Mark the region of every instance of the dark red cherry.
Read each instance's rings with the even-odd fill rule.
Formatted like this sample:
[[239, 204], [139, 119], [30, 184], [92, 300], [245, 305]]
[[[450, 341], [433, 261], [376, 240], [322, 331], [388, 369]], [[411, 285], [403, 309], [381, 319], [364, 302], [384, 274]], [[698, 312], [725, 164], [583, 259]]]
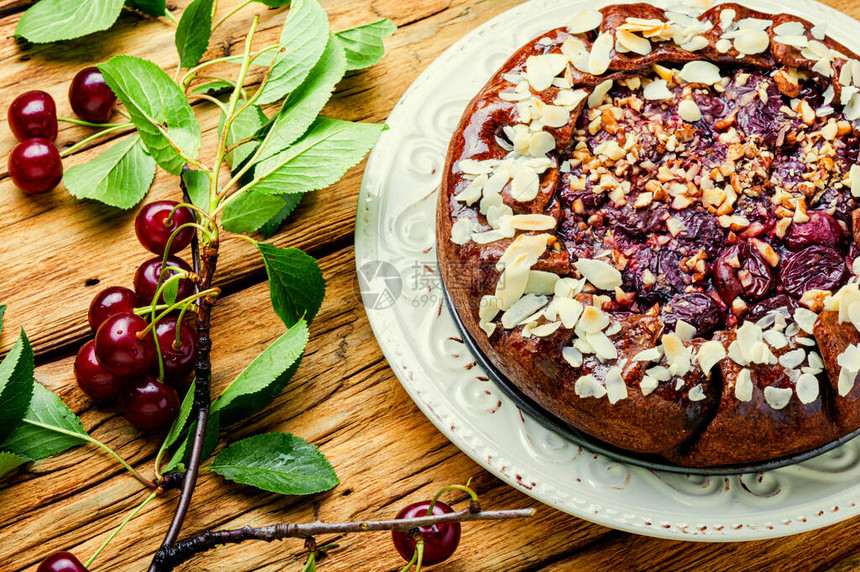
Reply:
[[[424, 544], [422, 565], [433, 565], [447, 560], [457, 550], [462, 530], [459, 522], [452, 523], [442, 524], [419, 528]], [[399, 554], [408, 562], [412, 560], [416, 547], [416, 539], [410, 537], [408, 532], [400, 531], [392, 531], [392, 541]], [[428, 516], [429, 501], [422, 501], [408, 505], [397, 514], [396, 519], [412, 518]], [[434, 504], [432, 514], [437, 515], [453, 513], [453, 509], [445, 503], [438, 501]]]
[[55, 102], [49, 94], [43, 91], [30, 91], [18, 96], [9, 107], [7, 117], [10, 128], [14, 136], [20, 141], [36, 137], [44, 138], [52, 141], [56, 140], [58, 129], [58, 123]]
[[72, 109], [80, 117], [86, 121], [94, 123], [105, 123], [111, 118], [116, 100], [116, 96], [107, 84], [98, 69], [94, 67], [89, 67], [79, 71], [70, 84], [69, 98]]
[[698, 336], [704, 337], [723, 325], [726, 319], [726, 311], [720, 303], [709, 295], [701, 292], [685, 293], [677, 294], [661, 308], [661, 316], [666, 327], [674, 332], [679, 319], [695, 327]]
[[74, 366], [74, 371], [78, 385], [82, 391], [95, 400], [107, 400], [115, 398], [118, 394], [124, 381], [123, 377], [114, 374], [104, 368], [98, 361], [95, 352], [93, 341], [88, 341], [82, 346], [77, 355]]
[[731, 306], [732, 302], [739, 296], [748, 301], [755, 301], [764, 297], [773, 289], [775, 282], [768, 265], [755, 248], [751, 248], [746, 242], [740, 242], [727, 248], [716, 260], [712, 269], [714, 287], [727, 305]]
[[[138, 240], [149, 251], [162, 256], [167, 248], [167, 243], [172, 233], [182, 225], [195, 222], [194, 213], [188, 207], [182, 207], [173, 212], [169, 225], [167, 220], [178, 203], [171, 201], [157, 201], [144, 206], [138, 214], [135, 220], [135, 229]], [[190, 243], [194, 234], [194, 229], [189, 227], [182, 230], [175, 236], [170, 246], [170, 254], [174, 254], [186, 248]]]
[[156, 430], [166, 428], [176, 419], [179, 410], [180, 402], [176, 390], [150, 377], [146, 377], [127, 383], [120, 394], [120, 403], [124, 416], [137, 428], [144, 431]]
[[785, 258], [780, 265], [779, 278], [786, 292], [800, 298], [806, 291], [814, 289], [835, 291], [841, 284], [847, 273], [847, 269], [844, 259], [834, 250], [825, 246], [815, 245], [808, 247]]
[[101, 324], [95, 336], [95, 354], [100, 364], [109, 371], [117, 375], [125, 377], [133, 377], [143, 375], [149, 372], [156, 357], [155, 349], [152, 334], [148, 333], [142, 338], [138, 336], [147, 326], [147, 322], [139, 316], [129, 313], [122, 313], [110, 317]]
[[63, 169], [62, 159], [57, 148], [50, 140], [42, 138], [32, 138], [24, 141], [15, 146], [9, 156], [8, 163], [9, 173], [14, 183], [24, 192], [28, 194], [37, 194], [46, 192], [56, 187], [62, 181]]
[[805, 223], [791, 225], [786, 234], [784, 240], [786, 247], [793, 251], [798, 251], [812, 245], [821, 245], [836, 249], [842, 245], [844, 233], [838, 222], [829, 214], [818, 211], [808, 211], [809, 221]]
[[41, 562], [37, 568], [37, 572], [90, 572], [74, 555], [68, 552], [57, 552], [48, 557]]
[[[177, 319], [173, 317], [166, 317], [158, 322], [155, 329], [158, 339], [159, 348], [163, 356], [164, 374], [166, 383], [183, 391], [187, 390], [190, 383], [189, 376], [194, 370], [197, 356], [195, 331], [188, 323], [184, 322], [179, 326], [179, 342], [177, 346]], [[157, 363], [152, 370], [157, 372]]]
[[[139, 306], [149, 306], [152, 302], [158, 287], [159, 277], [162, 270], [162, 257], [156, 257], [147, 261], [139, 266], [134, 277], [134, 286]], [[167, 262], [167, 270], [164, 277], [164, 281], [178, 271], [173, 269], [179, 269], [191, 272], [191, 267], [184, 261], [175, 257], [168, 257]], [[183, 299], [193, 294], [196, 290], [194, 283], [188, 279], [179, 279], [178, 284], [178, 291], [177, 300]], [[163, 295], [158, 302], [163, 304]]]
[[108, 318], [119, 313], [133, 313], [136, 302], [136, 296], [133, 290], [122, 287], [109, 287], [99, 293], [91, 302], [88, 313], [88, 321], [93, 332], [96, 332], [101, 324]]

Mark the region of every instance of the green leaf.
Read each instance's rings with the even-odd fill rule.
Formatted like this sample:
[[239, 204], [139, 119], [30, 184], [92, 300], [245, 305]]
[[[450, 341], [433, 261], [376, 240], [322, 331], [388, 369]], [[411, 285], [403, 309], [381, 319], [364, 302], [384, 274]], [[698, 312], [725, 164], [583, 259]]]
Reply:
[[183, 92], [160, 67], [151, 61], [121, 54], [98, 66], [108, 84], [128, 111], [149, 153], [166, 171], [178, 175], [186, 162], [173, 145], [188, 157], [195, 159], [201, 143], [200, 127]]
[[346, 72], [346, 59], [338, 41], [330, 39], [323, 54], [307, 78], [286, 100], [274, 120], [260, 155], [261, 161], [285, 149], [305, 133], [331, 96], [336, 85]]
[[0, 477], [2, 477], [17, 467], [29, 461], [28, 460], [13, 453], [0, 451]]
[[382, 19], [378, 21], [337, 32], [335, 36], [340, 42], [345, 51], [347, 63], [347, 70], [357, 70], [366, 68], [378, 62], [384, 54], [383, 39], [392, 35], [397, 29], [396, 25], [389, 19]]
[[212, 22], [212, 11], [213, 0], [194, 0], [183, 12], [175, 34], [175, 44], [180, 57], [180, 67], [187, 68], [194, 66], [198, 63], [207, 50], [210, 41]]
[[131, 8], [136, 9], [148, 15], [156, 17], [163, 16], [167, 13], [166, 0], [126, 0], [126, 5]]
[[[185, 433], [184, 438], [171, 459], [163, 469], [163, 473], [167, 473], [179, 470], [184, 470], [190, 461], [193, 438], [196, 429], [197, 421], [193, 420]], [[201, 462], [209, 457], [217, 446], [219, 438], [220, 422], [220, 416], [219, 412], [210, 412], [208, 419], [201, 452]]]
[[164, 288], [162, 292], [162, 295], [165, 303], [169, 305], [176, 303], [178, 294], [178, 280], [169, 282], [165, 282]]
[[23, 421], [0, 447], [32, 460], [40, 459], [57, 454], [87, 441], [88, 435], [78, 417], [64, 404], [60, 398], [40, 383], [35, 383], [32, 399]]
[[169, 430], [159, 450], [158, 457], [161, 458], [165, 452], [169, 451], [186, 431], [189, 423], [189, 419], [193, 408], [194, 400], [194, 393], [197, 380], [193, 380], [180, 406], [179, 412], [176, 419]]
[[[227, 136], [227, 146], [229, 147], [255, 135], [268, 120], [260, 107], [256, 105], [251, 105], [234, 118]], [[240, 165], [251, 155], [255, 152], [260, 142], [256, 141], [248, 141], [227, 154], [226, 159], [232, 170]], [[223, 113], [219, 123], [219, 133], [223, 128], [224, 117]]]
[[4, 441], [24, 418], [32, 398], [35, 384], [34, 375], [34, 354], [23, 328], [18, 339], [0, 365], [0, 442]]
[[[261, 232], [266, 239], [271, 238], [277, 231], [280, 226], [284, 221], [292, 212], [300, 202], [304, 195], [300, 194], [288, 194], [278, 196], [284, 200], [284, 204], [283, 208], [260, 228]], [[266, 195], [269, 196], [276, 196], [274, 195]]]
[[0, 305], [0, 332], [2, 332], [3, 324], [3, 317], [5, 313], [7, 306], [5, 305]]
[[192, 90], [192, 94], [200, 93], [209, 94], [216, 94], [224, 92], [228, 90], [232, 90], [234, 86], [231, 82], [224, 80], [215, 80], [196, 87]]
[[329, 27], [327, 14], [317, 0], [294, 0], [280, 36], [280, 44], [285, 50], [277, 55], [268, 81], [258, 101], [262, 105], [277, 101], [298, 87], [305, 79], [324, 51], [329, 35]]
[[43, 43], [73, 39], [110, 28], [118, 18], [125, 0], [41, 0], [28, 9], [20, 19], [15, 31], [15, 36], [22, 37], [34, 43]]
[[117, 208], [130, 209], [141, 201], [146, 195], [154, 179], [157, 164], [146, 151], [137, 134], [116, 144], [95, 158], [83, 164], [73, 166], [66, 171], [63, 177], [64, 184], [72, 195], [79, 199], [92, 199]]
[[208, 175], [202, 171], [189, 169], [182, 173], [182, 177], [189, 195], [193, 204], [198, 207], [207, 212], [209, 211], [210, 189], [210, 180]]
[[257, 0], [255, 1], [260, 2], [267, 6], [271, 8], [278, 8], [283, 7], [289, 5], [291, 0]]
[[340, 179], [346, 171], [360, 161], [377, 140], [385, 126], [380, 124], [358, 123], [319, 117], [304, 136], [289, 148], [257, 164], [254, 169], [254, 178], [259, 180], [254, 189], [268, 194], [302, 193], [325, 188]]
[[220, 413], [223, 424], [228, 425], [247, 417], [266, 407], [283, 388], [298, 368], [301, 357], [308, 340], [308, 331], [306, 322], [301, 320], [281, 336], [252, 361], [222, 393], [218, 399], [213, 403], [212, 410]]
[[240, 195], [225, 205], [222, 217], [223, 228], [233, 233], [250, 233], [257, 230], [281, 211], [285, 204], [284, 200], [279, 196], [248, 191]]
[[339, 481], [330, 463], [318, 449], [304, 440], [291, 434], [279, 433], [268, 433], [250, 437], [237, 442], [220, 452], [215, 458], [210, 466], [211, 470], [232, 481], [251, 486], [267, 491], [287, 495], [306, 495], [326, 491], [337, 485]]
[[289, 329], [302, 318], [310, 324], [320, 307], [325, 295], [326, 283], [316, 260], [297, 248], [281, 248], [258, 242], [257, 246], [262, 256], [269, 280], [270, 297], [274, 311]]

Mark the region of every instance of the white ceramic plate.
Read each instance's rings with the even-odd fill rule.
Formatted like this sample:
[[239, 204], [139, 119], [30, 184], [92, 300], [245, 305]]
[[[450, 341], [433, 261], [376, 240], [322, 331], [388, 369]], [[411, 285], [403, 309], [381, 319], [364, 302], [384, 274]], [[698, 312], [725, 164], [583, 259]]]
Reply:
[[[364, 175], [357, 212], [356, 259], [362, 295], [374, 333], [394, 372], [417, 405], [454, 444], [492, 473], [531, 496], [570, 514], [620, 530], [668, 538], [709, 541], [735, 541], [768, 538], [798, 533], [842, 521], [860, 513], [860, 440], [855, 440], [808, 462], [760, 474], [700, 477], [662, 473], [621, 464], [582, 449], [523, 415], [485, 376], [461, 341], [443, 300], [436, 264], [434, 219], [438, 187], [448, 142], [467, 103], [504, 61], [526, 41], [569, 20], [577, 11], [606, 4], [577, 0], [532, 0], [504, 13], [465, 36], [429, 66], [409, 88], [388, 118], [389, 126], [372, 153]], [[786, 4], [763, 0], [749, 0], [748, 6], [770, 13], [790, 11], [816, 23], [826, 22], [828, 35], [857, 51], [860, 46], [860, 22], [813, 0], [793, 0]]]

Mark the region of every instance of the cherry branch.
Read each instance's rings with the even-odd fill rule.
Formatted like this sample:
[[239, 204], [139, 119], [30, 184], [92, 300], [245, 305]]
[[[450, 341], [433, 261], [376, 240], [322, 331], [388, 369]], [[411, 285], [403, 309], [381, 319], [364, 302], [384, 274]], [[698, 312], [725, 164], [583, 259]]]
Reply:
[[[211, 362], [210, 358], [211, 340], [209, 336], [211, 310], [215, 300], [208, 296], [200, 299], [198, 303], [197, 320], [197, 361], [195, 369], [195, 380], [194, 409], [197, 419], [188, 465], [182, 481], [180, 498], [170, 526], [160, 549], [156, 552], [149, 570], [155, 572], [161, 569], [157, 563], [160, 554], [169, 549], [176, 542], [189, 507], [196, 483], [208, 421], [211, 402]], [[193, 271], [201, 276], [199, 287], [203, 290], [210, 289], [217, 263], [219, 246], [217, 236], [210, 242], [204, 246], [201, 253], [196, 232], [192, 240]], [[180, 184], [185, 202], [191, 202], [184, 180], [180, 177]]]
[[524, 509], [489, 511], [474, 510], [474, 506], [468, 509], [451, 513], [421, 517], [391, 520], [346, 522], [336, 523], [317, 522], [296, 524], [278, 524], [262, 527], [245, 526], [239, 529], [203, 532], [159, 551], [153, 561], [155, 569], [161, 571], [169, 571], [190, 558], [196, 555], [224, 544], [235, 544], [251, 540], [259, 540], [267, 542], [289, 538], [298, 538], [311, 539], [316, 536], [383, 531], [409, 531], [423, 527], [454, 522], [459, 522], [531, 518], [535, 513], [535, 509]]

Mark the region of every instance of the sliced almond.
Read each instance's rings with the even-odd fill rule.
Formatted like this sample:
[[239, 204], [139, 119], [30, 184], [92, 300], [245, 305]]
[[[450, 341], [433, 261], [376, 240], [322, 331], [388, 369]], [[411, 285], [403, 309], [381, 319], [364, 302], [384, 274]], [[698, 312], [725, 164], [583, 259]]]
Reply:
[[593, 397], [599, 399], [606, 395], [606, 389], [593, 375], [590, 374], [579, 377], [577, 380], [574, 387], [576, 395], [581, 398]]
[[799, 400], [804, 404], [808, 404], [813, 402], [818, 398], [820, 389], [818, 380], [814, 375], [807, 373], [802, 373], [795, 383], [795, 390]]
[[579, 34], [591, 31], [599, 27], [603, 21], [603, 14], [597, 10], [584, 10], [576, 14], [567, 25], [568, 31], [572, 34]]
[[753, 386], [751, 378], [751, 373], [749, 369], [743, 368], [738, 374], [735, 381], [734, 395], [739, 401], [748, 402], [752, 400]]
[[641, 55], [646, 55], [651, 52], [652, 47], [650, 41], [631, 32], [623, 29], [618, 29], [616, 32], [616, 43], [628, 51]]
[[646, 85], [642, 92], [643, 97], [646, 99], [655, 101], [668, 99], [673, 97], [672, 92], [668, 89], [666, 80], [661, 79], [655, 80]]
[[586, 280], [596, 287], [601, 290], [613, 291], [616, 287], [620, 287], [622, 283], [622, 277], [620, 272], [615, 268], [606, 262], [600, 260], [596, 260], [580, 258], [574, 265], [577, 270], [581, 273]]
[[792, 388], [781, 388], [770, 386], [764, 388], [764, 396], [767, 403], [775, 410], [781, 410], [788, 404], [793, 394]]
[[603, 32], [598, 35], [592, 46], [588, 64], [588, 73], [595, 75], [601, 75], [607, 71], [610, 63], [610, 55], [614, 44], [612, 34]]
[[678, 73], [678, 77], [683, 80], [690, 83], [698, 83], [706, 85], [713, 85], [717, 83], [722, 79], [719, 72], [719, 68], [713, 63], [706, 61], [693, 61], [685, 64]]
[[613, 80], [605, 80], [596, 86], [588, 97], [587, 104], [589, 108], [596, 108], [602, 104], [605, 97], [607, 95], [613, 84]]

